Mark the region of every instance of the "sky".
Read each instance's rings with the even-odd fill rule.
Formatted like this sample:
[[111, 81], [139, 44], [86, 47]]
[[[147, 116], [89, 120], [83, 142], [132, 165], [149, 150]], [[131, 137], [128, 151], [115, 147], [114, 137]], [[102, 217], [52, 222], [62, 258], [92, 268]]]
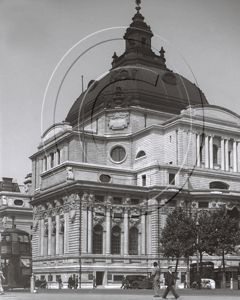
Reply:
[[[91, 79], [97, 79], [110, 70], [114, 51], [119, 57], [124, 51], [124, 44], [123, 36], [135, 13], [136, 4], [134, 0], [24, 0], [0, 0], [0, 124], [0, 177], [10, 177], [22, 184], [27, 174], [32, 172], [30, 156], [36, 153], [44, 131], [54, 123], [64, 121], [69, 110], [82, 91], [82, 75], [84, 90]], [[163, 45], [165, 52], [166, 63], [168, 68], [182, 75], [199, 86], [204, 93], [210, 104], [222, 106], [231, 110], [240, 115], [240, 17], [240, 0], [142, 0], [140, 11], [154, 34], [152, 41], [153, 51], [157, 53]]]

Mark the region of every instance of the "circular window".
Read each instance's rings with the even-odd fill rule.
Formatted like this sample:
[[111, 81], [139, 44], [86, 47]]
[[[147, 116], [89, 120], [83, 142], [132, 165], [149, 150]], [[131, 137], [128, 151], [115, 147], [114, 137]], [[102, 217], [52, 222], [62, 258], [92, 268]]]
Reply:
[[111, 159], [115, 162], [121, 162], [125, 159], [126, 155], [126, 152], [124, 148], [120, 146], [117, 146], [115, 147], [111, 150], [110, 155]]
[[16, 199], [18, 200], [14, 200], [14, 205], [17, 206], [23, 206], [23, 200]]

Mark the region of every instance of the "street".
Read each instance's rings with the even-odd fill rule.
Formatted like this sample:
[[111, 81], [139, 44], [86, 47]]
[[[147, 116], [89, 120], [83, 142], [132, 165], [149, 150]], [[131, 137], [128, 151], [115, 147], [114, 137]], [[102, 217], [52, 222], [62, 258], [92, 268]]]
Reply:
[[[27, 290], [10, 291], [6, 291], [6, 294], [1, 296], [3, 298], [8, 299], [25, 300], [29, 299], [34, 300], [64, 300], [68, 299], [101, 300], [138, 300], [153, 299], [153, 290], [133, 290], [99, 289], [91, 290], [87, 289], [71, 290], [38, 290], [36, 294], [32, 294]], [[177, 290], [177, 292], [180, 296], [179, 300], [180, 299], [206, 300], [211, 299], [223, 300], [228, 299], [235, 300], [239, 299], [240, 294], [240, 290], [230, 290], [228, 289], [224, 290], [218, 289], [216, 290], [203, 290], [199, 291], [193, 290]], [[173, 295], [170, 292], [167, 299], [174, 299]], [[161, 291], [162, 296], [163, 291]]]

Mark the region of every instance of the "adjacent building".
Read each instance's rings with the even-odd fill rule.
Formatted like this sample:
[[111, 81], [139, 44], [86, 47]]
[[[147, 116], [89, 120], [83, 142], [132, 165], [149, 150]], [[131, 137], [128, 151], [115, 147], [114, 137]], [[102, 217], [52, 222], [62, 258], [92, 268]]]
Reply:
[[[138, 4], [132, 22], [124, 34], [125, 50], [122, 55], [113, 54], [112, 67], [108, 74], [99, 81], [94, 80], [90, 81], [88, 87], [72, 105], [64, 122], [52, 125], [43, 135], [37, 152], [31, 156], [33, 197], [31, 203], [33, 207], [33, 271], [40, 278], [55, 281], [60, 275], [65, 285], [70, 275], [79, 276], [79, 286], [92, 284], [92, 277], [96, 276], [97, 284], [105, 286], [120, 283], [122, 275], [151, 273], [153, 261], [159, 261], [164, 271], [171, 262], [161, 256], [161, 246], [158, 241], [161, 230], [164, 226], [167, 214], [177, 205], [193, 210], [204, 209], [213, 209], [224, 203], [232, 216], [239, 217], [240, 204], [239, 200], [240, 192], [240, 116], [228, 109], [210, 104], [201, 90], [193, 83], [168, 68], [164, 48], [159, 49], [159, 53], [153, 52], [151, 45], [153, 34], [149, 25], [145, 23]], [[226, 257], [227, 264], [238, 265], [239, 256]], [[221, 264], [221, 257], [204, 257], [213, 261], [216, 267]], [[179, 267], [182, 274], [186, 272], [186, 262], [181, 259]]]

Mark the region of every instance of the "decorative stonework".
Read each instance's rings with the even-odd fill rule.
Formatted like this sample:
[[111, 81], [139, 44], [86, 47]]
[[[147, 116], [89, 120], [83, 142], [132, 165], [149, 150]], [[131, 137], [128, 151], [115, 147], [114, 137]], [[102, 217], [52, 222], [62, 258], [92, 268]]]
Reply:
[[138, 218], [130, 218], [130, 222], [131, 226], [133, 226], [137, 225], [140, 221], [140, 219]]
[[68, 167], [66, 168], [67, 178], [65, 179], [72, 181], [74, 180], [74, 176], [72, 167]]
[[110, 82], [113, 82], [123, 80], [135, 80], [138, 70], [135, 68], [122, 68], [111, 72]]
[[115, 130], [123, 129], [128, 127], [129, 121], [129, 113], [119, 112], [115, 112], [117, 113], [109, 114], [108, 117], [108, 125], [110, 129]]

